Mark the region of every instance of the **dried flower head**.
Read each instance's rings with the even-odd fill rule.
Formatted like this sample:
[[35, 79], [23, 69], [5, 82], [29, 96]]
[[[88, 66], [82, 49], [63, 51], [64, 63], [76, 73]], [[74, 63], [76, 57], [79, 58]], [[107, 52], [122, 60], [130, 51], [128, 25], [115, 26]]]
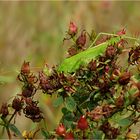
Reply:
[[36, 102], [31, 102], [33, 103], [28, 104], [23, 110], [24, 113], [27, 118], [29, 118], [34, 122], [40, 122], [43, 118], [42, 114], [40, 113], [42, 113], [39, 107], [38, 107]]
[[82, 31], [81, 35], [77, 38], [76, 43], [79, 47], [81, 47], [85, 45], [86, 43], [86, 32], [84, 31]]
[[131, 76], [130, 72], [124, 72], [119, 78], [119, 82], [121, 85], [125, 85], [129, 83]]
[[68, 49], [68, 53], [71, 57], [72, 56], [78, 53], [77, 48], [74, 46], [73, 46]]
[[12, 106], [16, 111], [20, 111], [22, 109], [23, 103], [19, 98], [15, 97], [12, 103]]
[[114, 46], [108, 46], [106, 50], [106, 57], [111, 58], [116, 54], [116, 50]]
[[97, 65], [96, 60], [91, 60], [88, 65], [88, 68], [92, 71], [96, 71], [97, 67]]
[[0, 110], [0, 115], [1, 113], [3, 118], [4, 116], [4, 118], [9, 114], [8, 107], [7, 103], [3, 103]]
[[28, 75], [30, 72], [30, 67], [29, 62], [26, 62], [24, 61], [21, 68], [21, 73], [24, 75]]

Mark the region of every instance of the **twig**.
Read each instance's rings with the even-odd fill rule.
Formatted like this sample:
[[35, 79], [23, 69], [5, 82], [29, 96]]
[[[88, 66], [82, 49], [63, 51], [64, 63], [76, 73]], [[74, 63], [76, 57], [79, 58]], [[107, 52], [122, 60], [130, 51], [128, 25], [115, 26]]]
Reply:
[[17, 111], [15, 110], [11, 117], [10, 118], [8, 122], [8, 124], [9, 124], [15, 115]]

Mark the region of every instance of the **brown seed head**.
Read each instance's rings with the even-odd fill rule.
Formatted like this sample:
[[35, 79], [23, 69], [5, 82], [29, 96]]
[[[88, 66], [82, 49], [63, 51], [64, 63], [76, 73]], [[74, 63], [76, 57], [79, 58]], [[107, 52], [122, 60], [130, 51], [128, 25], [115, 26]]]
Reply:
[[25, 62], [25, 60], [21, 68], [21, 73], [25, 75], [28, 75], [30, 73], [30, 69], [29, 62]]
[[8, 107], [7, 103], [3, 103], [0, 110], [0, 115], [1, 113], [4, 118], [9, 114]]

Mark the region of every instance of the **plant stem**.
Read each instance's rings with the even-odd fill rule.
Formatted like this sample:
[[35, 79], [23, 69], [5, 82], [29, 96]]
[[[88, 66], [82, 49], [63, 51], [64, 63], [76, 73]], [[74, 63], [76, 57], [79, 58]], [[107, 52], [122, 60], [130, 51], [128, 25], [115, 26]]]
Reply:
[[8, 138], [11, 139], [12, 138], [11, 135], [8, 125], [9, 123], [4, 119], [6, 118], [1, 117], [1, 118], [3, 121], [8, 135]]
[[6, 126], [6, 130], [8, 135], [9, 140], [12, 138], [11, 135], [10, 131], [8, 127], [9, 126]]
[[16, 109], [10, 118], [8, 122], [8, 124], [9, 124], [15, 115], [16, 113]]

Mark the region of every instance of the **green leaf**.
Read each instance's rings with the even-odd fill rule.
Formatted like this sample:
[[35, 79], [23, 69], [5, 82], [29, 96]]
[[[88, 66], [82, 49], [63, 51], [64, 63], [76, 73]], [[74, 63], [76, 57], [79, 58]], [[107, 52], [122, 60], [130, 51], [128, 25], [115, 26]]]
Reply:
[[120, 37], [112, 37], [111, 39], [105, 42], [91, 48], [88, 48], [88, 49], [73, 56], [64, 60], [60, 66], [59, 65], [58, 71], [62, 72], [62, 71], [66, 73], [69, 72], [73, 72], [81, 66], [79, 65], [83, 65], [89, 62], [93, 59], [95, 59], [104, 53], [108, 45], [113, 44], [119, 41], [120, 41]]
[[12, 132], [13, 131], [17, 136], [22, 136], [22, 135], [18, 128], [13, 124], [9, 124], [8, 126]]
[[74, 121], [74, 115], [70, 112], [66, 114], [62, 117], [66, 120], [69, 121]]
[[134, 78], [138, 81], [136, 82], [140, 82], [140, 74], [138, 73], [137, 72], [134, 76]]
[[63, 107], [62, 110], [61, 110], [64, 115], [70, 113], [72, 113], [68, 110], [66, 109], [68, 108]]
[[56, 107], [60, 106], [63, 102], [63, 98], [64, 97], [60, 96], [53, 102], [53, 106]]
[[102, 131], [98, 130], [94, 130], [93, 135], [93, 139], [95, 139], [98, 140], [96, 139], [103, 140], [104, 140], [105, 135]]
[[42, 129], [41, 130], [42, 135], [46, 138], [44, 139], [49, 139], [50, 137], [50, 136], [49, 132]]
[[63, 122], [65, 126], [67, 129], [72, 127], [73, 123], [73, 121], [69, 121], [65, 119], [64, 118]]
[[67, 109], [70, 111], [71, 111], [75, 110], [76, 106], [76, 103], [74, 99], [70, 96], [71, 97], [67, 97], [66, 100], [65, 104]]
[[124, 118], [122, 119], [118, 122], [119, 126], [127, 126], [131, 124], [131, 120], [128, 118]]

